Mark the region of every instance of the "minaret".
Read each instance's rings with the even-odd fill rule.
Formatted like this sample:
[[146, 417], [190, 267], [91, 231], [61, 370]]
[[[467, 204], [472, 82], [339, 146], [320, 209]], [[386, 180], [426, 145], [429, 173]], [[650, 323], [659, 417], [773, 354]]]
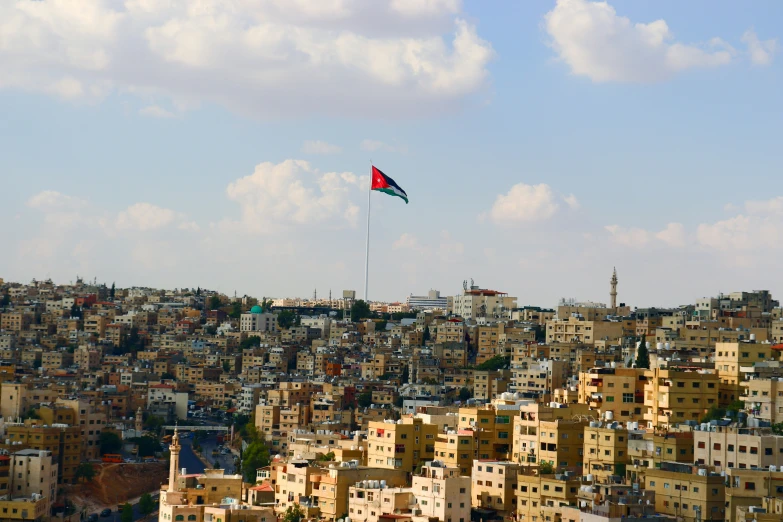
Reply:
[[168, 490], [169, 493], [173, 492], [177, 490], [177, 478], [179, 462], [179, 456], [180, 450], [179, 437], [176, 426], [169, 449], [170, 453], [170, 470]]
[[616, 270], [614, 267], [612, 277], [610, 281], [610, 309], [617, 309], [617, 288], [618, 280]]
[[137, 410], [135, 418], [135, 426], [136, 436], [140, 436], [143, 429], [143, 414], [142, 409], [140, 406]]

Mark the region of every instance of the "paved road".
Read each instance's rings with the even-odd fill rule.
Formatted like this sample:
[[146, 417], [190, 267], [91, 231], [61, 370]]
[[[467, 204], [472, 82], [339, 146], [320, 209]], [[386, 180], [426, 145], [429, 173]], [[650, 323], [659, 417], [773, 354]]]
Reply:
[[179, 468], [186, 468], [188, 474], [197, 473], [203, 473], [205, 467], [201, 460], [196, 456], [192, 449], [192, 438], [181, 439], [181, 448], [179, 462]]
[[228, 473], [232, 473], [236, 472], [237, 466], [235, 462], [235, 456], [230, 452], [224, 455], [220, 454], [215, 458], [212, 454], [212, 450], [217, 447], [217, 441], [216, 436], [213, 435], [201, 441], [200, 443], [203, 449], [203, 454], [213, 467], [216, 460], [218, 463], [218, 467], [225, 470]]

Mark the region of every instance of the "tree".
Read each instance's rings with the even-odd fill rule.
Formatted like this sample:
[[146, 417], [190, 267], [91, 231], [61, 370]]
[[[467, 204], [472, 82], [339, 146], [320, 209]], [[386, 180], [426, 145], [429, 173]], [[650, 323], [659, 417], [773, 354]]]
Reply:
[[9, 294], [5, 293], [0, 299], [0, 307], [6, 307], [10, 305], [11, 301]]
[[83, 317], [83, 313], [80, 307], [79, 307], [74, 303], [71, 308], [70, 317], [73, 318], [77, 318], [82, 319]]
[[196, 292], [196, 296], [201, 296], [201, 291], [200, 287], [198, 287]]
[[329, 462], [333, 461], [335, 457], [335, 453], [333, 452], [327, 452], [329, 453], [319, 455], [317, 458], [318, 461], [323, 462]]
[[127, 440], [134, 443], [138, 446], [138, 456], [140, 457], [153, 456], [160, 448], [159, 442], [154, 438], [146, 435], [139, 437], [134, 437]]
[[110, 431], [104, 431], [100, 433], [99, 444], [101, 454], [110, 454], [119, 452], [122, 446], [122, 441], [117, 433]]
[[423, 344], [425, 344], [431, 340], [431, 333], [428, 325], [426, 325], [423, 333], [422, 338]]
[[650, 369], [650, 363], [649, 354], [644, 337], [639, 337], [639, 346], [637, 350], [637, 354], [635, 365], [636, 368]]
[[261, 435], [260, 439], [249, 444], [247, 448], [243, 451], [241, 463], [241, 470], [245, 481], [249, 483], [256, 484], [257, 469], [267, 466], [270, 462], [269, 451]]
[[212, 295], [209, 302], [209, 306], [211, 310], [215, 310], [220, 308], [222, 306], [222, 302], [219, 296], [217, 295]]
[[292, 504], [294, 505], [288, 507], [283, 517], [282, 522], [301, 522], [304, 518], [305, 514], [301, 507], [297, 504]]
[[359, 406], [365, 408], [370, 406], [373, 402], [372, 397], [372, 393], [369, 389], [360, 394], [357, 398], [357, 402]]
[[464, 402], [471, 398], [472, 397], [472, 393], [469, 388], [465, 387], [462, 387], [459, 392], [458, 397], [460, 401]]
[[282, 329], [288, 329], [292, 327], [295, 323], [296, 319], [296, 314], [292, 311], [288, 310], [284, 310], [279, 312], [277, 318], [278, 326]]
[[242, 306], [240, 301], [234, 301], [231, 306], [231, 310], [228, 314], [231, 318], [235, 319], [239, 319], [242, 313]]
[[554, 469], [553, 465], [549, 462], [547, 461], [541, 460], [539, 466], [539, 474], [542, 475], [554, 474]]
[[113, 282], [111, 286], [109, 294], [110, 296], [110, 300], [113, 301], [115, 300], [115, 291], [116, 293], [115, 283]]
[[403, 369], [401, 374], [400, 383], [403, 384], [407, 384], [409, 381], [409, 368], [407, 364], [404, 364]]
[[149, 415], [143, 424], [145, 428], [149, 431], [157, 434], [166, 423], [165, 418], [155, 415]]
[[207, 324], [203, 329], [205, 334], [210, 335], [215, 335], [217, 332], [217, 326], [214, 324]]
[[372, 314], [368, 303], [363, 300], [359, 299], [352, 304], [350, 311], [351, 321], [353, 322], [357, 322], [363, 319], [370, 317]]
[[132, 507], [129, 503], [125, 503], [122, 508], [120, 518], [121, 522], [133, 522], [133, 511]]
[[497, 355], [493, 357], [476, 366], [475, 370], [486, 371], [496, 371], [509, 365], [510, 363], [510, 357], [506, 356]]
[[155, 503], [152, 497], [149, 493], [146, 493], [140, 497], [139, 502], [139, 509], [142, 515], [146, 516], [152, 513], [156, 509]]
[[93, 465], [89, 462], [83, 461], [77, 467], [75, 471], [75, 477], [78, 481], [82, 479], [86, 482], [91, 482], [95, 476], [95, 470]]
[[245, 339], [240, 342], [240, 349], [243, 350], [248, 349], [252, 347], [259, 347], [261, 343], [261, 339], [260, 336], [252, 335], [254, 336], [249, 336]]
[[165, 373], [161, 374], [161, 380], [176, 380], [176, 376], [173, 374], [169, 372], [163, 372]]

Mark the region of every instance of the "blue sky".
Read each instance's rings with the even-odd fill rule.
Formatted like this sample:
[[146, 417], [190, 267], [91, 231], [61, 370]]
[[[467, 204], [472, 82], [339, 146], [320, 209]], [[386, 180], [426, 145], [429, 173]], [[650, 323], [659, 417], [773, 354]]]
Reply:
[[783, 76], [778, 55], [783, 6], [778, 2], [586, 2], [478, 2], [450, 0], [326, 1], [236, 0], [233, 12], [216, 0], [176, 2], [167, 10], [150, 1], [92, 2], [87, 7], [51, 1], [6, 3], [0, 9], [0, 67], [8, 72], [0, 81], [0, 169], [4, 196], [0, 216], [8, 225], [0, 277], [21, 281], [49, 276], [67, 282], [77, 274], [123, 285], [196, 286], [268, 296], [292, 296], [362, 288], [366, 197], [362, 184], [371, 160], [407, 190], [411, 204], [374, 193], [370, 298], [393, 300], [434, 288], [454, 294], [465, 278], [518, 295], [520, 303], [553, 306], [559, 297], [606, 301], [612, 265], [618, 267], [621, 300], [636, 306], [679, 304], [722, 291], [781, 286], [774, 260], [783, 242], [783, 190], [780, 179]]

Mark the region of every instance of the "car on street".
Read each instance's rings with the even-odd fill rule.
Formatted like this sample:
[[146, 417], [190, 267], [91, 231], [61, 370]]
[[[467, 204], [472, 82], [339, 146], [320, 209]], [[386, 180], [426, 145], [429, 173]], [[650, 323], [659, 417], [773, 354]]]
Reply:
[[99, 518], [98, 514], [94, 513], [91, 513], [87, 518], [87, 522], [96, 522], [100, 519]]
[[107, 508], [105, 509], [103, 509], [100, 513], [100, 517], [105, 517], [103, 518], [110, 517], [112, 513], [111, 510], [112, 509]]

